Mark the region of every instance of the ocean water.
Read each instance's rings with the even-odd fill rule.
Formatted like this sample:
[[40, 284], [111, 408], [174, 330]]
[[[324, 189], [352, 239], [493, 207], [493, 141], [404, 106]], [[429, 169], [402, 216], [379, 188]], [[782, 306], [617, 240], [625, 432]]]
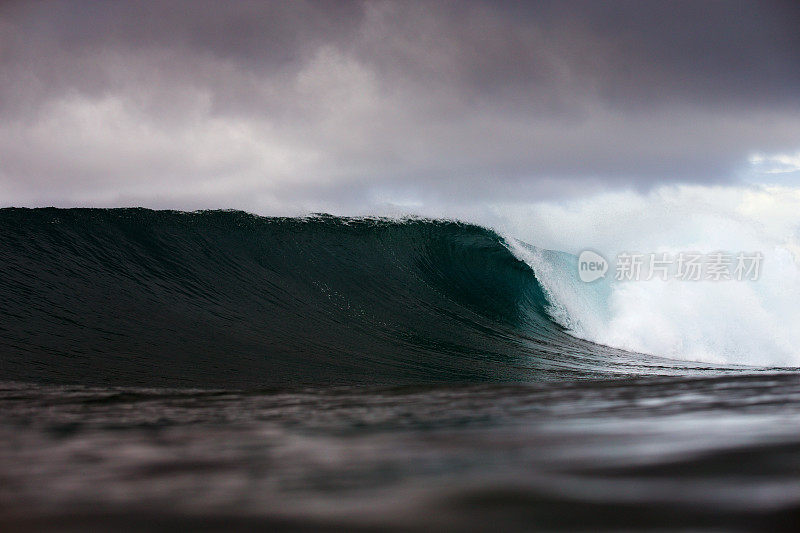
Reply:
[[0, 209], [0, 297], [0, 528], [5, 531], [52, 530], [532, 530], [796, 530], [800, 520], [800, 375], [793, 367], [670, 359], [598, 344], [576, 329], [604, 323], [585, 309], [603, 309], [607, 291], [564, 283], [570, 256], [515, 243], [485, 228], [456, 222], [415, 219], [262, 218], [239, 212], [159, 212], [137, 209], [110, 210]]

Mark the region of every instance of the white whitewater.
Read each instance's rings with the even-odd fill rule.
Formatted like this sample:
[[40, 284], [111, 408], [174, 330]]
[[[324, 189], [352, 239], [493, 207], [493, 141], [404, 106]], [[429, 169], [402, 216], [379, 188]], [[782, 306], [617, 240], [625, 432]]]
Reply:
[[[603, 196], [564, 207], [532, 209], [529, 223], [540, 232], [529, 230], [526, 242], [537, 242], [537, 237], [557, 245], [557, 228], [567, 229], [573, 240], [561, 243], [573, 253], [557, 253], [524, 244], [509, 236], [525, 232], [520, 222], [525, 219], [523, 213], [515, 213], [515, 230], [504, 230], [510, 249], [533, 269], [551, 302], [550, 315], [574, 335], [604, 345], [683, 360], [763, 366], [791, 367], [800, 365], [800, 274], [796, 257], [800, 199], [796, 191], [786, 189], [672, 188], [648, 196], [634, 195]], [[642, 281], [616, 281], [613, 263], [617, 254], [624, 251], [676, 254], [683, 251], [713, 252], [719, 250], [762, 253], [761, 274], [756, 281], [683, 281], [675, 279]], [[576, 255], [582, 246], [598, 250], [613, 264], [605, 278], [589, 283], [579, 281]]]

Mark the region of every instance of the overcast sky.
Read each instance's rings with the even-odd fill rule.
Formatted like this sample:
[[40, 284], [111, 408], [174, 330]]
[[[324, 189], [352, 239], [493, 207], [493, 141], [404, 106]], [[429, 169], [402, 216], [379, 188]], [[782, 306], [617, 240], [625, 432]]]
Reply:
[[796, 2], [706, 1], [512, 2], [159, 2], [3, 2], [0, 6], [0, 205], [141, 205], [160, 208], [240, 208], [269, 215], [325, 210], [345, 214], [386, 208], [409, 209], [572, 198], [614, 190], [646, 191], [670, 183], [724, 184], [783, 176], [800, 184], [800, 8]]

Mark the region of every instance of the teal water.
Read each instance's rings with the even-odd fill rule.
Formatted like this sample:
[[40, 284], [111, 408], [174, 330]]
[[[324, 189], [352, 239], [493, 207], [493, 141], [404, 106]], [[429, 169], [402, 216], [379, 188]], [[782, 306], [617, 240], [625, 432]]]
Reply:
[[108, 210], [0, 209], [0, 317], [0, 527], [3, 531], [302, 530], [569, 530], [794, 531], [800, 522], [800, 378], [795, 370], [692, 363], [621, 351], [574, 338], [550, 316], [551, 303], [531, 268], [512, 254], [503, 238], [488, 229], [450, 221], [355, 219], [320, 216], [297, 219], [262, 218], [239, 212], [157, 212], [139, 209]]
[[548, 302], [531, 268], [512, 254], [501, 237], [488, 229], [456, 222], [421, 220], [349, 219], [323, 216], [300, 219], [263, 218], [240, 212], [159, 212], [140, 209], [0, 209], [0, 258], [4, 270], [0, 308], [4, 317], [0, 339], [0, 367], [6, 380], [88, 385], [251, 388], [303, 384], [387, 384], [453, 382], [523, 382], [614, 374], [686, 372], [701, 366], [630, 354], [573, 338], [546, 313]]

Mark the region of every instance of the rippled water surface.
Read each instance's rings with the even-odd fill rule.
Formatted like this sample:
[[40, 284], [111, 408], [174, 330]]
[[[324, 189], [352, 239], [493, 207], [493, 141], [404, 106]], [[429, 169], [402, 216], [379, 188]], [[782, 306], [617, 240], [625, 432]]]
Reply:
[[656, 377], [527, 385], [440, 385], [417, 388], [322, 388], [250, 392], [58, 387], [6, 383], [0, 392], [0, 525], [5, 530], [49, 529], [53, 530], [206, 528], [216, 530], [264, 528], [293, 529], [542, 529], [793, 530], [800, 521], [800, 374], [758, 374], [690, 378]]
[[[646, 530], [800, 530], [800, 373], [678, 361], [623, 351], [576, 338], [554, 317], [552, 291], [500, 235], [488, 229], [452, 221], [360, 219], [321, 216], [292, 219], [258, 217], [240, 212], [159, 212], [140, 209], [0, 209], [0, 261], [4, 269], [0, 303], [0, 531], [241, 530]], [[586, 306], [609, 296], [580, 282], [574, 303]], [[574, 274], [568, 255], [555, 253], [546, 274]], [[735, 326], [725, 317], [722, 335]]]

